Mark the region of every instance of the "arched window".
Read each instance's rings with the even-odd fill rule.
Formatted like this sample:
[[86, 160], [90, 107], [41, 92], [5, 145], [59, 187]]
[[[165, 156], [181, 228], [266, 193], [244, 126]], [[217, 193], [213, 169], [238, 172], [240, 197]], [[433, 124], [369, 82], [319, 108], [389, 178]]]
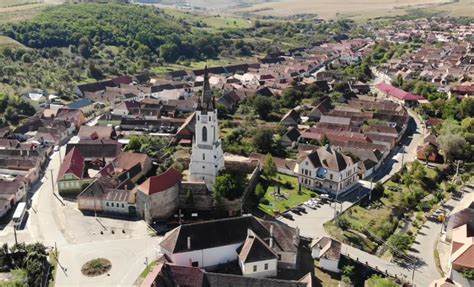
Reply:
[[202, 129], [202, 140], [203, 142], [207, 142], [207, 128], [204, 126]]

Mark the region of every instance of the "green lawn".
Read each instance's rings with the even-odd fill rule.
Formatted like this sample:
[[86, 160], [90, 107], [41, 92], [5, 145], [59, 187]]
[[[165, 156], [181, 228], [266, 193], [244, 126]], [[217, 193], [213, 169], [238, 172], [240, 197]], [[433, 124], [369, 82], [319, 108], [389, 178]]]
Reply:
[[282, 186], [281, 187], [279, 192], [287, 198], [284, 200], [279, 200], [275, 198], [274, 194], [276, 191], [276, 187], [273, 185], [268, 186], [264, 198], [269, 201], [268, 205], [260, 203], [258, 207], [259, 209], [272, 216], [278, 213], [281, 213], [306, 201], [312, 198], [311, 194], [316, 194], [305, 187], [301, 189], [301, 194], [298, 194], [298, 179], [299, 178], [278, 173], [276, 179], [282, 184], [288, 182], [291, 184], [291, 188], [286, 188]]

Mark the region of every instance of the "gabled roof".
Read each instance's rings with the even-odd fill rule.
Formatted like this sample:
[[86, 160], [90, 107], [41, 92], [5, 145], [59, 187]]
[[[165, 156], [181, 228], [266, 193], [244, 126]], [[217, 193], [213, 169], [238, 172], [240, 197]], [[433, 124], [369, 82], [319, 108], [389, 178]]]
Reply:
[[85, 98], [81, 99], [80, 99], [69, 104], [68, 107], [71, 109], [80, 109], [87, 106], [92, 105], [94, 103], [91, 99]]
[[73, 174], [80, 179], [84, 178], [83, 177], [85, 164], [84, 159], [81, 154], [79, 150], [73, 147], [67, 154], [60, 168], [57, 180], [61, 180], [64, 176], [66, 174], [71, 173]]
[[424, 100], [425, 98], [421, 96], [414, 95], [410, 93], [397, 88], [389, 84], [383, 82], [376, 85], [375, 86], [377, 89], [394, 97], [401, 100], [408, 101], [413, 101]]
[[319, 255], [322, 259], [323, 258], [331, 260], [339, 260], [341, 255], [341, 250], [342, 246], [340, 242], [337, 241], [327, 237], [322, 236], [315, 244], [314, 244], [312, 248], [324, 249], [324, 248], [328, 247], [324, 253]]
[[[270, 236], [270, 226], [273, 226], [274, 242], [273, 250], [281, 250], [287, 252], [297, 252], [299, 241], [295, 241], [295, 237], [299, 238], [298, 231], [295, 229], [277, 221], [267, 221], [258, 219], [253, 216], [242, 216], [240, 217], [228, 218], [197, 223], [182, 225], [169, 232], [160, 244], [162, 248], [171, 253], [175, 253], [186, 252], [194, 250], [199, 250], [233, 244], [242, 243], [246, 240], [248, 234], [247, 230], [250, 229], [263, 240], [267, 240]], [[187, 243], [188, 237], [190, 237], [191, 249], [188, 249]]]
[[290, 127], [289, 130], [282, 136], [286, 136], [290, 141], [294, 142], [298, 140], [301, 135], [301, 134], [298, 129], [294, 127]]
[[79, 130], [78, 135], [80, 139], [110, 139], [114, 137], [115, 132], [112, 126], [92, 126], [82, 125]]
[[340, 152], [333, 148], [329, 145], [319, 148], [306, 156], [316, 168], [321, 167], [326, 168], [330, 170], [339, 172], [347, 168], [348, 165], [352, 165], [354, 163], [350, 157], [344, 155]]
[[175, 169], [171, 167], [168, 170], [161, 174], [156, 176], [153, 176], [149, 178], [139, 186], [139, 190], [147, 195], [151, 195], [160, 192], [165, 191], [170, 188], [178, 184], [181, 180], [182, 176], [180, 172]]
[[251, 230], [249, 228], [247, 238], [242, 246], [241, 246], [239, 254], [239, 259], [244, 263], [249, 263], [267, 260], [276, 259], [278, 258], [277, 254], [261, 239]]

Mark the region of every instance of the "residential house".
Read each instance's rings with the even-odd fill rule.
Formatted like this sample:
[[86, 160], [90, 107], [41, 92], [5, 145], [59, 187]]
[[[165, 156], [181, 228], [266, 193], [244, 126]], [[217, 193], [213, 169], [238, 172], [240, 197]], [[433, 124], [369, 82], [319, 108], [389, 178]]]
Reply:
[[474, 193], [469, 193], [464, 196], [459, 203], [450, 213], [447, 220], [447, 229], [446, 238], [449, 242], [451, 240], [453, 231], [456, 228], [465, 224], [468, 224], [469, 228], [474, 229], [474, 221], [472, 220], [474, 217]]
[[133, 109], [137, 109], [140, 107], [140, 103], [135, 101], [125, 101], [114, 107], [112, 114], [117, 115], [125, 116], [131, 114], [131, 112]]
[[439, 149], [437, 145], [431, 142], [426, 142], [421, 145], [417, 146], [416, 152], [417, 158], [418, 160], [426, 162], [441, 163], [443, 162], [443, 156], [439, 153]]
[[330, 112], [332, 108], [331, 106], [331, 102], [329, 98], [330, 97], [324, 97], [319, 100], [314, 103], [313, 102], [313, 107], [309, 114], [308, 115], [309, 120], [314, 121], [319, 121], [322, 115], [323, 115]]
[[113, 140], [117, 138], [117, 134], [112, 126], [90, 126], [84, 125], [79, 128], [78, 136], [80, 140]]
[[450, 260], [450, 270], [459, 272], [470, 271], [474, 271], [474, 229], [469, 226], [469, 225], [465, 224], [453, 229], [452, 235], [452, 240]]
[[129, 173], [126, 177], [135, 183], [141, 178], [148, 174], [148, 173], [152, 168], [152, 160], [148, 155], [139, 153], [127, 152], [121, 152], [115, 160], [110, 163], [111, 168], [113, 173], [117, 173], [120, 174], [125, 173]]
[[179, 286], [202, 287], [243, 286], [274, 287], [274, 286], [283, 287], [309, 287], [313, 286], [311, 274], [306, 275], [298, 281], [281, 280], [277, 279], [250, 277], [231, 274], [213, 273], [197, 267], [187, 266], [182, 266], [167, 262], [167, 259], [159, 260], [158, 264], [154, 268], [141, 283], [140, 287], [174, 287]]
[[456, 282], [448, 277], [444, 277], [433, 281], [429, 286], [430, 287], [462, 287], [462, 285]]
[[89, 116], [95, 110], [95, 106], [93, 101], [87, 98], [83, 98], [78, 100], [77, 100], [67, 105], [68, 108], [71, 109], [81, 110], [82, 112], [85, 116]]
[[84, 123], [85, 125], [86, 121], [84, 114], [80, 109], [61, 108], [57, 111], [55, 119], [58, 120], [73, 122], [77, 131]]
[[230, 92], [223, 93], [225, 94], [217, 100], [217, 104], [223, 105], [229, 112], [234, 112], [237, 108], [238, 102], [239, 104], [240, 99], [239, 95], [234, 91], [230, 91]]
[[[273, 161], [275, 164], [277, 171], [277, 172], [288, 175], [293, 176], [297, 173], [297, 166], [298, 164], [296, 160], [290, 159], [285, 159], [276, 157], [272, 157]], [[265, 163], [265, 155], [258, 153], [251, 153], [249, 157], [250, 159], [254, 159], [258, 160], [261, 168], [263, 168]]]
[[297, 128], [295, 127], [290, 127], [286, 133], [281, 137], [280, 142], [282, 145], [282, 146], [290, 148], [295, 148], [300, 140], [301, 134]]
[[138, 214], [148, 222], [150, 222], [154, 219], [165, 219], [172, 215], [178, 207], [179, 203], [179, 197], [178, 199], [180, 185], [182, 176], [180, 172], [172, 168], [170, 168], [162, 174], [155, 176], [149, 178], [135, 189], [136, 194], [137, 210]]
[[48, 99], [47, 94], [42, 91], [37, 91], [39, 92], [33, 92], [27, 93], [22, 95], [22, 98], [37, 110], [41, 108], [46, 108], [48, 101]]
[[292, 109], [284, 115], [280, 122], [280, 124], [284, 125], [285, 126], [291, 126], [296, 127], [301, 122], [301, 118], [299, 113], [293, 109]]
[[248, 229], [248, 234], [246, 239], [241, 247], [237, 249], [239, 265], [243, 276], [262, 278], [267, 277], [275, 277], [277, 274], [277, 264], [278, 256], [275, 251], [260, 238], [250, 229]]
[[346, 192], [353, 188], [358, 182], [358, 162], [356, 162], [350, 157], [345, 155], [335, 148], [328, 145], [318, 148], [317, 150], [301, 156], [298, 161], [299, 165], [298, 170], [299, 183], [304, 186], [310, 189], [329, 193], [333, 196], [337, 196]]
[[323, 236], [316, 241], [311, 248], [312, 252], [312, 257], [319, 260], [320, 268], [331, 272], [338, 273], [340, 272], [339, 265], [341, 254], [341, 243], [328, 237]]
[[120, 189], [106, 189], [104, 197], [102, 197], [102, 209], [104, 213], [108, 213], [126, 215], [135, 215], [136, 211], [136, 207], [134, 194], [133, 194], [132, 190]]
[[90, 162], [95, 164], [99, 166], [104, 166], [108, 163], [114, 160], [122, 151], [121, 149], [122, 145], [118, 141], [112, 140], [104, 140], [98, 139], [96, 140], [81, 140], [76, 143], [69, 143], [66, 147], [66, 153], [68, 153], [74, 148], [78, 149], [80, 153], [86, 162]]
[[[249, 237], [249, 229], [260, 239], [259, 244], [264, 244], [274, 252], [278, 256], [277, 263], [278, 268], [284, 268], [297, 269], [297, 264], [300, 245], [299, 229], [295, 229], [277, 221], [267, 221], [248, 215], [237, 217], [229, 218], [182, 225], [170, 231], [160, 243], [160, 251], [174, 263], [181, 266], [187, 266], [200, 267], [211, 270], [219, 266], [239, 259], [239, 252], [245, 255], [247, 251], [242, 252], [242, 247]], [[264, 254], [263, 258], [270, 260], [268, 254]], [[267, 271], [264, 264], [263, 271]], [[259, 272], [258, 265], [255, 272]], [[252, 265], [251, 272], [255, 269]], [[248, 245], [253, 242], [247, 242]], [[270, 270], [270, 263], [268, 266]]]
[[[0, 198], [7, 199], [8, 197], [10, 208], [16, 204], [24, 199], [26, 199], [26, 195], [28, 187], [27, 183], [24, 178], [25, 177], [19, 176], [5, 175], [1, 175], [0, 180]], [[2, 212], [0, 206], [0, 215]]]
[[389, 84], [383, 82], [375, 85], [375, 91], [379, 93], [382, 96], [386, 97], [391, 100], [397, 103], [408, 106], [414, 106], [418, 105], [418, 102], [426, 99], [423, 97], [411, 94], [411, 93], [404, 91]]
[[59, 193], [77, 193], [81, 192], [85, 184], [89, 183], [91, 181], [85, 175], [85, 161], [78, 148], [72, 148], [66, 155], [60, 168], [57, 178], [57, 184]]

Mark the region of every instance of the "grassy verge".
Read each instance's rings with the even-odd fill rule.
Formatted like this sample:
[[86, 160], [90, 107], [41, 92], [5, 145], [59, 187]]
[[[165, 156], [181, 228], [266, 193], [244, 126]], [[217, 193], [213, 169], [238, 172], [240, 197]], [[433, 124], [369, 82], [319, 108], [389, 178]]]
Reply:
[[[51, 265], [51, 269], [50, 272], [52, 275], [50, 280], [48, 283], [48, 287], [55, 287], [57, 269], [58, 263], [56, 255], [57, 254], [53, 251], [49, 253], [49, 261]], [[57, 256], [59, 257], [59, 252]]]
[[[418, 164], [413, 164], [414, 170], [409, 169], [408, 173], [413, 174], [413, 178], [409, 186], [403, 183], [403, 180], [387, 181], [384, 185], [383, 196], [381, 192], [372, 202], [364, 204], [363, 206], [355, 205], [339, 216], [338, 222], [332, 221], [325, 224], [326, 231], [335, 238], [341, 241], [357, 246], [363, 250], [371, 253], [375, 253], [381, 243], [386, 241], [394, 233], [406, 233], [416, 236], [418, 230], [422, 225], [432, 207], [436, 206], [434, 193], [439, 190], [438, 175], [436, 170], [427, 168]], [[398, 221], [403, 218], [412, 218], [412, 223], [406, 226]], [[386, 251], [381, 255], [385, 258], [391, 258], [391, 253]], [[424, 170], [425, 175], [416, 177], [419, 174], [423, 174], [420, 170]], [[422, 204], [425, 198], [429, 199], [426, 204]], [[417, 217], [413, 214], [418, 211]], [[423, 178], [418, 180], [415, 178]], [[423, 211], [419, 211], [424, 207]]]
[[281, 184], [280, 191], [280, 195], [286, 199], [278, 199], [276, 193], [277, 189], [275, 185], [268, 185], [263, 201], [268, 203], [267, 204], [259, 203], [259, 209], [272, 216], [276, 215], [275, 214], [283, 212], [304, 202], [315, 196], [315, 193], [307, 189], [302, 187], [299, 193], [298, 178], [296, 177], [290, 176], [278, 173], [276, 179]]
[[[340, 274], [330, 273], [318, 267], [314, 267], [314, 274], [317, 279], [315, 283], [317, 284], [314, 286], [334, 287], [338, 287], [340, 282], [341, 277]], [[319, 263], [315, 262], [315, 266]]]

